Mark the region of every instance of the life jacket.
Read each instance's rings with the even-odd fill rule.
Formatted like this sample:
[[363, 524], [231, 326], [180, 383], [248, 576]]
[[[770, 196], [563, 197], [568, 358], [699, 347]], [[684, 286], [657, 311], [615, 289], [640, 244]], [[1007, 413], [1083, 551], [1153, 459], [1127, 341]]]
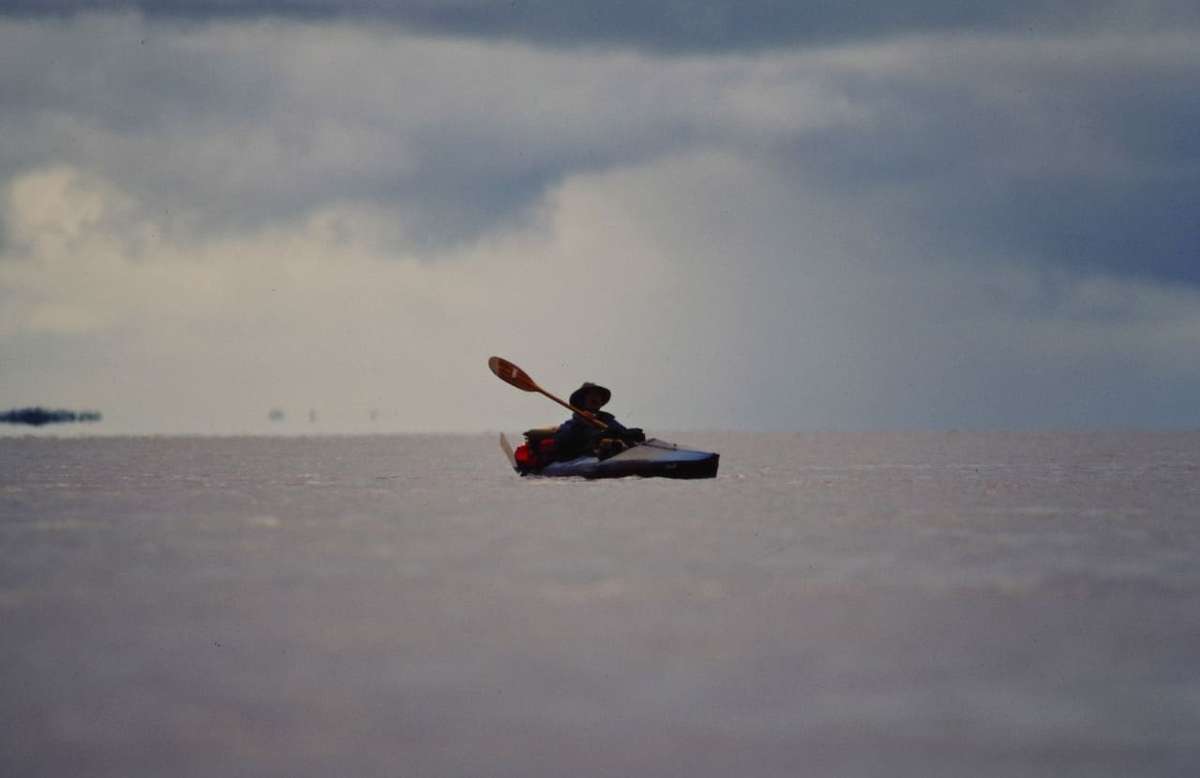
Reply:
[[526, 472], [539, 469], [555, 460], [555, 441], [554, 436], [557, 431], [557, 427], [528, 429], [524, 434], [526, 442], [518, 447], [514, 452], [514, 457], [520, 470]]

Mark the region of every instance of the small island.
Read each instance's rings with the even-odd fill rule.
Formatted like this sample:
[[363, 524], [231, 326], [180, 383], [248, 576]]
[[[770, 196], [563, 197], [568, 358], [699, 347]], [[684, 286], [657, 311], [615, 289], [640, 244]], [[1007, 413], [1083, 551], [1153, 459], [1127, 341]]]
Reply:
[[99, 411], [83, 411], [55, 410], [38, 407], [26, 407], [0, 412], [0, 423], [25, 425], [38, 427], [49, 424], [81, 422], [96, 422], [101, 420], [102, 416]]

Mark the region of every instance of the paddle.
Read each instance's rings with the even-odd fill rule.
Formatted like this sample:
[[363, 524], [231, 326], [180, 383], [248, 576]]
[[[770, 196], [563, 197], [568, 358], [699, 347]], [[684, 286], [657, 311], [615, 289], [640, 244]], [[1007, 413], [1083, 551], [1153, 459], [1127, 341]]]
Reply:
[[523, 391], [540, 393], [575, 413], [596, 427], [603, 430], [608, 429], [607, 425], [586, 411], [573, 406], [541, 388], [529, 375], [516, 365], [500, 357], [492, 356], [488, 362], [489, 367], [496, 376], [507, 383]]

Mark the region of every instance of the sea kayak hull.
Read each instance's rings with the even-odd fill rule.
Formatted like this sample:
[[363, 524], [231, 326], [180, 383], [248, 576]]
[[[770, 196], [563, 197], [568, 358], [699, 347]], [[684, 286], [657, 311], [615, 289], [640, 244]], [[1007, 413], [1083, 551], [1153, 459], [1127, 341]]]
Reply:
[[719, 454], [688, 449], [665, 441], [651, 439], [603, 461], [592, 455], [565, 461], [552, 463], [538, 470], [528, 471], [522, 475], [545, 477], [579, 477], [589, 479], [618, 478], [631, 476], [688, 479], [712, 478], [716, 476], [719, 464]]

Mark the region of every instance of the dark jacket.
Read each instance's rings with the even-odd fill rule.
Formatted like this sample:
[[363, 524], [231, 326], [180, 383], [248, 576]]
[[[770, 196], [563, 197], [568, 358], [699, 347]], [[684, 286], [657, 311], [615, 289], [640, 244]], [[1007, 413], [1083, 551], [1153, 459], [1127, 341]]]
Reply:
[[596, 411], [593, 415], [608, 426], [608, 430], [602, 430], [592, 425], [577, 413], [559, 427], [554, 436], [555, 444], [555, 459], [562, 461], [593, 453], [601, 437], [621, 436], [629, 431], [618, 422], [613, 415], [604, 411]]

